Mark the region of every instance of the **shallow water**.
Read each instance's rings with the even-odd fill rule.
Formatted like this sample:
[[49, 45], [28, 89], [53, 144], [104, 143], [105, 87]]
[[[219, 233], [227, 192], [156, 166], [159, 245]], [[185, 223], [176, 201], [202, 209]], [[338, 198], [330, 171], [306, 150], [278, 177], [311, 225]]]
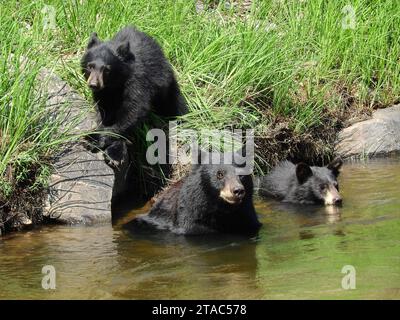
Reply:
[[[118, 226], [107, 225], [88, 227], [51, 226], [23, 233], [9, 235], [0, 240], [0, 298], [18, 299], [99, 298], [158, 299], [163, 298], [200, 299], [290, 299], [294, 298], [309, 299], [321, 298], [346, 299], [400, 299], [400, 158], [345, 164], [340, 177], [341, 191], [344, 201], [342, 208], [302, 207], [271, 202], [257, 202], [256, 207], [263, 225], [257, 237], [251, 239], [220, 235], [187, 238], [168, 234], [152, 234], [134, 235]], [[56, 271], [56, 290], [44, 290], [41, 285], [43, 275], [41, 271], [44, 265], [53, 265]], [[344, 290], [341, 285], [344, 275], [341, 271], [344, 265], [352, 265], [356, 270], [356, 290]], [[145, 207], [129, 216], [145, 211]]]

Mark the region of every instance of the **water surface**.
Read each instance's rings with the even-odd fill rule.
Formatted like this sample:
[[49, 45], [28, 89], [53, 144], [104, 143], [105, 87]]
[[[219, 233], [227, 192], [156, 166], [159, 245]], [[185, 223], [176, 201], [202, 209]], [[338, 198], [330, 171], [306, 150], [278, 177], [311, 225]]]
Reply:
[[[167, 234], [133, 234], [117, 225], [105, 225], [90, 227], [51, 226], [23, 233], [9, 235], [0, 239], [0, 298], [49, 299], [102, 299], [106, 298], [139, 299], [307, 299], [400, 299], [400, 158], [395, 158], [345, 164], [339, 180], [344, 201], [342, 208], [304, 207], [271, 202], [257, 201], [256, 208], [263, 226], [257, 237], [249, 238], [221, 235], [186, 237]], [[42, 275], [41, 270], [44, 265], [53, 265], [57, 271], [56, 290], [44, 290], [41, 286]], [[356, 270], [356, 290], [343, 290], [341, 284], [343, 275], [341, 271], [344, 265], [353, 265]], [[128, 220], [138, 213], [145, 212], [148, 208], [143, 208], [129, 215]]]

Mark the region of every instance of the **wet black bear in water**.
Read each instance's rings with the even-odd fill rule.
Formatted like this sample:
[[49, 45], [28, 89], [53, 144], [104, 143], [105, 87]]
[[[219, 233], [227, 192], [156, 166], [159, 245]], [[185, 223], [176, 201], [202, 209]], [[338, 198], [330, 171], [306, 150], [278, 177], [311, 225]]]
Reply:
[[235, 164], [198, 164], [192, 166], [191, 172], [184, 178], [170, 187], [158, 196], [158, 198], [148, 214], [135, 219], [132, 223], [135, 227], [146, 226], [154, 226], [160, 229], [166, 229], [178, 234], [193, 235], [214, 232], [249, 234], [254, 234], [260, 226], [253, 204], [253, 183], [251, 175], [241, 175], [240, 167]]
[[309, 166], [303, 162], [296, 165], [288, 161], [280, 162], [267, 176], [259, 178], [259, 194], [262, 196], [275, 198], [287, 202], [295, 203], [312, 204], [338, 205], [343, 201], [339, 193], [339, 188], [337, 178], [339, 174], [339, 170], [343, 163], [341, 159], [336, 159], [327, 166], [323, 167]]
[[[99, 130], [110, 132], [129, 138], [132, 134], [132, 130], [138, 123], [146, 117], [151, 109], [161, 116], [172, 117], [187, 113], [187, 107], [176, 80], [171, 66], [164, 55], [160, 46], [149, 36], [133, 27], [125, 27], [114, 36], [111, 40], [102, 42], [94, 32], [90, 39], [85, 53], [81, 61], [82, 70], [92, 93], [100, 115], [100, 125]], [[109, 149], [106, 151], [111, 153], [112, 158], [123, 158], [120, 153], [126, 153], [126, 147], [122, 140], [111, 135], [99, 135], [94, 134], [90, 136], [92, 144], [92, 151]]]

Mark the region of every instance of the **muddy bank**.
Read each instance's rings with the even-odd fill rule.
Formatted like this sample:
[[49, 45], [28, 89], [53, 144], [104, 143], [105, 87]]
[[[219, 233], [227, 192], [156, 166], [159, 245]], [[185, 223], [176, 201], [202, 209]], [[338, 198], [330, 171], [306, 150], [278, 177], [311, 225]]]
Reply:
[[[43, 211], [44, 199], [46, 194], [44, 190], [39, 190], [33, 191], [29, 190], [29, 186], [33, 184], [33, 181], [28, 180], [24, 182], [19, 182], [17, 186], [13, 186], [15, 191], [11, 196], [5, 198], [0, 195], [0, 236], [5, 233], [12, 231], [19, 231], [25, 229], [31, 228], [36, 225], [39, 225], [43, 223]], [[36, 172], [32, 170], [32, 175], [35, 176]]]

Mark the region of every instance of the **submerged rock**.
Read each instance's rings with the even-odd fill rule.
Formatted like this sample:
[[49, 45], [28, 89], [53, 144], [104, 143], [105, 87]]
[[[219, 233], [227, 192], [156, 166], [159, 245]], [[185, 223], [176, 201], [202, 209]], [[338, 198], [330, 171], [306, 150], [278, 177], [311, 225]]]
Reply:
[[396, 105], [385, 109], [380, 109], [374, 112], [372, 118], [368, 120], [356, 123], [347, 128], [346, 128], [339, 133], [337, 143], [335, 149], [337, 155], [343, 158], [351, 158], [370, 157], [386, 155], [393, 153], [400, 152], [400, 105]]
[[[55, 157], [54, 165], [54, 171], [49, 184], [48, 195], [44, 209], [44, 216], [57, 222], [69, 224], [91, 224], [111, 221], [111, 202], [114, 177], [113, 170], [105, 164], [102, 153], [95, 154], [88, 151], [78, 143], [66, 143], [65, 149]], [[95, 127], [95, 116], [83, 110], [90, 110], [86, 100], [75, 92], [63, 81], [48, 70], [44, 70], [40, 76], [46, 87], [46, 92], [49, 96], [48, 102], [49, 114], [57, 121], [61, 115], [64, 122], [59, 130], [67, 130], [72, 134], [81, 134]]]

